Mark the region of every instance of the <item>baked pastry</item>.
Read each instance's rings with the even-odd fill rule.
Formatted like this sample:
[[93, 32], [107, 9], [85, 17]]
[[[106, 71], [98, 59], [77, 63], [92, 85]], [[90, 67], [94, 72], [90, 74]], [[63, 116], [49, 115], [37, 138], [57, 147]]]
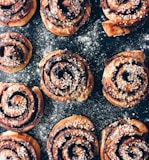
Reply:
[[39, 65], [41, 73], [41, 79], [40, 86], [44, 93], [49, 97], [55, 100], [60, 101], [67, 102], [73, 100], [82, 101], [87, 99], [93, 88], [94, 83], [93, 76], [89, 67], [86, 61], [79, 55], [74, 53], [74, 55], [71, 51], [65, 50], [57, 50], [48, 54], [40, 61]]
[[146, 134], [148, 134], [148, 130], [145, 124], [144, 125], [141, 121], [133, 119], [121, 119], [119, 120], [114, 122], [103, 129], [102, 133], [100, 151], [100, 160], [119, 160], [117, 159], [126, 160], [148, 160], [149, 156], [149, 145], [145, 140]]
[[122, 52], [114, 56], [108, 61], [106, 62], [102, 80], [103, 87], [102, 92], [103, 90], [103, 94], [109, 102], [116, 106], [123, 107], [131, 107], [141, 103], [139, 102], [145, 98], [147, 94], [148, 84], [148, 69], [144, 64], [145, 56], [143, 52], [144, 51], [136, 50], [131, 50], [133, 51], [128, 51]]
[[41, 92], [38, 87], [35, 86], [31, 89], [22, 83], [12, 83], [0, 82], [0, 98], [1, 96], [0, 103], [0, 126], [8, 130], [10, 130], [18, 132], [24, 132], [29, 130], [36, 126], [39, 122], [43, 113], [43, 98]]
[[79, 115], [75, 115], [68, 117], [59, 121], [52, 129], [47, 140], [47, 151], [49, 158], [49, 160], [66, 159], [74, 159], [83, 160], [87, 159], [90, 160], [95, 158], [99, 153], [99, 144], [97, 139], [93, 132], [94, 127], [92, 123], [87, 117]]
[[28, 64], [30, 59], [31, 59], [32, 55], [32, 46], [29, 40], [24, 36], [19, 33], [13, 32], [8, 32], [0, 34], [0, 70], [6, 72], [10, 73], [15, 72], [16, 72], [22, 69]]
[[106, 33], [109, 37], [114, 36], [118, 36], [128, 34], [132, 32], [137, 30], [137, 29], [142, 27], [145, 22], [147, 21], [149, 10], [149, 0], [136, 0], [138, 1], [130, 0], [101, 0], [101, 6], [104, 13], [108, 20], [102, 23], [103, 28]]
[[37, 4], [36, 0], [23, 0], [25, 1], [17, 0], [5, 0], [0, 2], [0, 24], [11, 27], [16, 26], [23, 26], [27, 24], [34, 14], [36, 10], [37, 6]]
[[47, 29], [53, 33], [54, 34], [60, 36], [69, 36], [73, 34], [82, 26], [83, 26], [88, 19], [90, 15], [91, 10], [90, 1], [88, 0], [83, 0], [79, 1], [73, 0], [61, 0], [63, 1], [57, 0], [41, 0], [40, 3], [40, 12], [42, 20]]
[[7, 132], [3, 132], [0, 136], [0, 159], [3, 160], [9, 159], [18, 160], [40, 160], [40, 147], [38, 143], [34, 138], [27, 134], [23, 133], [19, 133], [10, 131], [5, 131]]

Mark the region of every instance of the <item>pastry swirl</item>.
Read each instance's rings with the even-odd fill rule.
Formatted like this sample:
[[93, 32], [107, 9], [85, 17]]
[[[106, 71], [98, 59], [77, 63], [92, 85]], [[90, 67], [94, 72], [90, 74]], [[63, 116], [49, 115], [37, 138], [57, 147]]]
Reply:
[[116, 55], [109, 60], [105, 67], [102, 80], [103, 87], [102, 92], [103, 90], [103, 94], [107, 99], [107, 100], [113, 104], [113, 105], [121, 107], [131, 107], [137, 105], [142, 100], [146, 97], [147, 93], [148, 83], [148, 69], [144, 64], [145, 56], [143, 52], [139, 50], [135, 50], [133, 51], [128, 51], [122, 52]]
[[67, 50], [57, 50], [52, 52], [47, 55], [40, 61], [39, 65], [41, 72], [41, 80], [40, 84], [41, 88], [47, 96], [55, 100], [59, 101], [63, 101], [65, 102], [73, 100], [82, 101], [87, 99], [93, 88], [94, 83], [93, 76], [89, 67], [87, 63], [81, 56], [77, 54], [73, 54], [73, 53]]
[[42, 20], [48, 30], [52, 32], [53, 34], [61, 36], [69, 36], [75, 33], [80, 27], [84, 25], [90, 15], [91, 9], [89, 0], [47, 0], [41, 0], [40, 3], [40, 12]]
[[135, 0], [137, 1], [131, 0], [101, 0], [101, 6], [105, 15], [109, 20], [106, 21], [102, 23], [103, 28], [109, 37], [110, 36], [116, 36], [128, 34], [132, 32], [132, 31], [136, 31], [137, 29], [142, 27], [146, 20], [149, 12], [149, 0]]
[[98, 141], [96, 137], [93, 132], [93, 128], [94, 128], [92, 123], [87, 117], [79, 115], [74, 115], [63, 119], [56, 124], [53, 128], [49, 134], [49, 136], [47, 142], [47, 151], [49, 156], [49, 160], [68, 159], [91, 159], [96, 158], [94, 157], [98, 155], [99, 150], [99, 146]]
[[10, 73], [15, 72], [16, 72], [22, 69], [28, 64], [30, 59], [31, 59], [32, 55], [32, 46], [29, 40], [24, 36], [19, 33], [13, 32], [8, 32], [0, 34], [0, 70], [6, 72]]
[[23, 132], [27, 131], [31, 129], [36, 126], [39, 122], [43, 113], [43, 98], [41, 92], [38, 87], [35, 86], [31, 89], [25, 85], [21, 83], [10, 83], [0, 82], [0, 98], [1, 96], [0, 103], [0, 126], [8, 130], [10, 130], [18, 132]]
[[9, 159], [18, 160], [40, 160], [40, 147], [38, 143], [34, 138], [27, 134], [23, 133], [20, 133], [8, 131], [7, 132], [3, 132], [0, 136], [0, 159], [3, 160]]
[[36, 10], [37, 4], [36, 0], [6, 0], [1, 0], [0, 3], [0, 24], [11, 27], [16, 26], [23, 26], [27, 24], [30, 19], [31, 19], [34, 14]]
[[149, 146], [145, 140], [145, 136], [148, 132], [148, 130], [146, 126], [140, 121], [133, 119], [121, 119], [107, 126], [102, 132], [101, 144], [100, 151], [100, 159], [103, 160], [120, 160], [118, 159], [125, 160], [147, 160], [149, 157]]

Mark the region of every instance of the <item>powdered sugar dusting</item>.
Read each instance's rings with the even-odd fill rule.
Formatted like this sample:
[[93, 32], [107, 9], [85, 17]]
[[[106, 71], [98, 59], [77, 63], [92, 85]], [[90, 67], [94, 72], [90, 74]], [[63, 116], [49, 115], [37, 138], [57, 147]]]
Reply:
[[104, 133], [105, 139], [104, 137], [102, 142], [104, 147], [104, 149], [103, 147], [105, 153], [111, 158], [109, 159], [119, 159], [119, 157], [123, 158], [124, 159], [129, 159], [133, 157], [135, 157], [135, 159], [143, 159], [144, 156], [146, 160], [148, 158], [148, 154], [149, 150], [147, 143], [142, 139], [145, 137], [141, 136], [145, 133], [141, 132], [139, 124], [135, 123], [134, 124], [127, 122], [127, 119], [123, 119], [123, 123], [121, 120], [110, 124], [109, 126], [105, 128]]
[[[95, 132], [100, 140], [101, 131], [106, 125], [117, 119], [121, 117], [130, 118], [135, 118], [140, 119], [145, 122], [149, 122], [149, 101], [148, 97], [140, 104], [134, 108], [130, 108], [124, 109], [116, 107], [112, 105], [103, 97], [102, 92], [102, 88], [101, 81], [104, 68], [104, 61], [110, 58], [117, 53], [127, 50], [133, 50], [140, 49], [144, 51], [146, 56], [146, 65], [149, 66], [149, 55], [148, 57], [149, 49], [149, 43], [148, 39], [149, 35], [149, 28], [147, 24], [136, 32], [126, 36], [116, 37], [112, 38], [108, 38], [102, 28], [101, 23], [106, 19], [99, 7], [99, 1], [95, 0], [91, 1], [92, 7], [92, 12], [90, 17], [88, 21], [75, 35], [68, 37], [62, 37], [56, 36], [51, 33], [46, 29], [41, 20], [39, 13], [39, 6], [37, 9], [36, 13], [31, 20], [26, 26], [22, 27], [12, 27], [12, 28], [0, 26], [0, 33], [4, 33], [6, 31], [16, 31], [21, 33], [25, 35], [31, 42], [33, 46], [33, 55], [28, 65], [22, 70], [16, 73], [9, 74], [0, 72], [0, 80], [8, 82], [22, 82], [26, 84], [31, 87], [35, 85], [39, 86], [40, 82], [39, 62], [45, 55], [54, 50], [59, 49], [67, 49], [71, 50], [75, 53], [79, 53], [82, 57], [86, 59], [90, 67], [94, 77], [95, 85], [93, 91], [89, 97], [85, 102], [75, 102], [63, 103], [52, 100], [43, 94], [45, 103], [44, 104], [44, 113], [43, 117], [38, 125], [33, 129], [29, 131], [29, 135], [30, 134], [39, 141], [41, 148], [41, 160], [49, 160], [46, 151], [46, 140], [50, 131], [54, 125], [61, 119], [74, 114], [79, 114], [87, 116], [91, 119], [95, 126]], [[1, 133], [3, 130], [1, 127]], [[37, 1], [39, 5], [39, 0]]]
[[[94, 150], [96, 150], [100, 149], [98, 147], [96, 138], [94, 134], [90, 129], [90, 127], [92, 127], [92, 123], [86, 117], [78, 116], [70, 116], [70, 117], [63, 120], [57, 123], [51, 132], [50, 132], [48, 140], [49, 143], [47, 144], [48, 150], [48, 154], [50, 157], [50, 159], [55, 159], [58, 157], [63, 158], [61, 157], [66, 157], [64, 158], [69, 159], [69, 155], [72, 155], [72, 159], [78, 158], [83, 156], [86, 159], [92, 159], [94, 156]], [[59, 150], [62, 149], [62, 150], [63, 155], [59, 154]], [[88, 126], [89, 123], [91, 126]], [[93, 151], [92, 149], [93, 147], [94, 149]], [[65, 152], [65, 156], [64, 154]]]

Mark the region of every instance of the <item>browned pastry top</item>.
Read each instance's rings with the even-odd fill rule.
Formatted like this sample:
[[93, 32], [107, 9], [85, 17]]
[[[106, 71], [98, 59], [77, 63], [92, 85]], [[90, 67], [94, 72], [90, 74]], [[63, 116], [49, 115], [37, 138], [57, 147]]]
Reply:
[[93, 88], [94, 84], [93, 76], [89, 67], [86, 61], [79, 55], [71, 52], [67, 50], [57, 50], [52, 52], [47, 55], [41, 60], [39, 64], [41, 72], [41, 80], [40, 85], [45, 94], [54, 100], [67, 102], [68, 101], [75, 100], [82, 101], [87, 99]]
[[71, 0], [61, 0], [63, 1], [57, 0], [41, 0], [40, 3], [41, 4], [40, 9], [41, 16], [46, 28], [54, 34], [61, 36], [68, 36], [74, 34], [87, 20], [90, 15], [91, 9], [89, 0], [83, 0], [79, 1]]
[[1, 0], [0, 3], [0, 23], [3, 25], [10, 26], [8, 27], [17, 26], [22, 26], [26, 24], [31, 18], [34, 14], [36, 10], [37, 4], [36, 0], [5, 0]]
[[109, 20], [106, 21], [102, 23], [104, 29], [108, 36], [116, 36], [128, 34], [133, 31], [136, 31], [137, 29], [142, 27], [143, 25], [147, 20], [148, 15], [149, 11], [149, 0], [135, 0], [137, 1], [131, 0], [112, 0], [114, 1], [108, 0], [101, 0], [101, 6], [105, 15]]
[[106, 127], [102, 132], [101, 142], [100, 153], [100, 159], [103, 160], [115, 160], [120, 159], [124, 160], [128, 159], [135, 160], [140, 160], [142, 159], [147, 160], [149, 157], [149, 144], [145, 141], [145, 137], [148, 133], [148, 130], [145, 124], [138, 120], [134, 119], [121, 119], [119, 120], [114, 122]]
[[35, 86], [31, 89], [24, 84], [22, 83], [12, 83], [0, 82], [0, 98], [1, 96], [0, 103], [0, 126], [8, 130], [10, 130], [18, 132], [24, 132], [29, 130], [36, 126], [39, 122], [42, 116], [43, 112], [43, 98], [41, 92], [38, 87]]
[[32, 56], [32, 45], [28, 39], [26, 37], [19, 33], [15, 32], [7, 32], [0, 34], [0, 70], [6, 72], [11, 73], [16, 72], [24, 68], [29, 62]]
[[128, 51], [122, 52], [114, 56], [108, 61], [107, 60], [106, 65], [104, 71], [102, 80], [103, 88], [103, 93], [106, 98], [114, 105], [121, 107], [129, 107], [137, 105], [142, 100], [146, 97], [147, 93], [148, 85], [148, 68], [145, 67], [144, 62], [145, 57], [143, 52], [138, 50], [137, 51], [133, 50], [135, 51]]
[[94, 159], [97, 155], [98, 157], [99, 150], [99, 146], [98, 141], [96, 137], [93, 132], [94, 128], [92, 123], [87, 117], [79, 115], [74, 115], [63, 119], [56, 124], [53, 128], [49, 134], [49, 136], [47, 142], [47, 150], [49, 157], [50, 160], [67, 159]]
[[40, 147], [38, 143], [34, 138], [27, 134], [23, 133], [20, 133], [8, 131], [7, 132], [3, 132], [0, 136], [0, 158], [1, 160], [10, 159], [18, 160], [22, 159], [27, 160], [32, 159], [36, 160], [40, 160]]

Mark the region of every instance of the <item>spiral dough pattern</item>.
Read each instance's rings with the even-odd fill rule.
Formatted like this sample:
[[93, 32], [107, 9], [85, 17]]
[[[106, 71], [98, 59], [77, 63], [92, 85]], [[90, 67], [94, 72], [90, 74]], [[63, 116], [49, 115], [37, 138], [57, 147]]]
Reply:
[[141, 27], [146, 22], [149, 11], [149, 0], [111, 0], [101, 0], [101, 6], [105, 15], [109, 20], [106, 21], [102, 23], [104, 29], [108, 36], [115, 36], [124, 34], [128, 34], [132, 31], [134, 31]]
[[43, 22], [48, 30], [52, 32], [54, 34], [61, 36], [68, 36], [74, 34], [87, 20], [90, 15], [91, 9], [89, 0], [41, 0], [40, 11]]
[[0, 34], [0, 70], [6, 72], [10, 73], [15, 72], [16, 72], [22, 69], [28, 64], [30, 59], [31, 59], [32, 55], [32, 46], [29, 40], [24, 36], [19, 33], [13, 32], [5, 32], [7, 33]]
[[39, 65], [40, 66], [41, 74], [41, 89], [43, 90], [46, 95], [55, 100], [67, 102], [68, 101], [75, 100], [82, 101], [87, 99], [89, 94], [92, 90], [94, 84], [93, 77], [91, 73], [90, 69], [87, 63], [82, 57], [77, 54], [74, 54], [67, 50], [58, 50], [50, 53], [42, 59]]
[[37, 141], [32, 137], [27, 134], [14, 132], [6, 131], [8, 132], [3, 132], [0, 136], [0, 159], [3, 160], [9, 159], [18, 160], [40, 160], [40, 147]]
[[118, 159], [125, 160], [142, 160], [140, 159], [147, 160], [149, 157], [149, 146], [145, 140], [145, 136], [148, 132], [148, 130], [146, 126], [141, 122], [137, 120], [133, 119], [120, 119], [120, 120], [113, 123], [107, 126], [102, 132], [102, 138], [100, 152], [100, 156], [101, 160], [120, 160]]
[[41, 92], [37, 86], [36, 88], [36, 86], [31, 89], [29, 88], [25, 85], [21, 83], [8, 83], [0, 82], [0, 94], [1, 98], [0, 103], [0, 126], [8, 130], [10, 130], [18, 132], [24, 132], [29, 130], [33, 128], [39, 121], [40, 120], [43, 113], [43, 98]]
[[23, 26], [27, 24], [27, 23], [31, 18], [34, 14], [36, 10], [37, 4], [36, 0], [10, 0], [4, 1], [6, 0], [0, 0], [0, 23], [3, 25], [11, 27], [16, 26]]
[[143, 52], [141, 51], [125, 51], [127, 52], [122, 52], [116, 55], [109, 60], [104, 70], [102, 82], [103, 86], [103, 93], [106, 98], [113, 104], [120, 107], [129, 107], [137, 105], [141, 100], [145, 98], [147, 94], [148, 82], [148, 70], [149, 69], [144, 66], [144, 59], [145, 57]]
[[49, 135], [47, 142], [47, 151], [49, 156], [49, 160], [68, 159], [72, 159], [76, 160], [81, 159], [94, 159], [98, 154], [99, 150], [99, 146], [98, 141], [96, 137], [93, 133], [93, 125], [91, 121], [86, 117], [78, 115], [74, 115], [66, 118], [58, 122], [53, 128]]

